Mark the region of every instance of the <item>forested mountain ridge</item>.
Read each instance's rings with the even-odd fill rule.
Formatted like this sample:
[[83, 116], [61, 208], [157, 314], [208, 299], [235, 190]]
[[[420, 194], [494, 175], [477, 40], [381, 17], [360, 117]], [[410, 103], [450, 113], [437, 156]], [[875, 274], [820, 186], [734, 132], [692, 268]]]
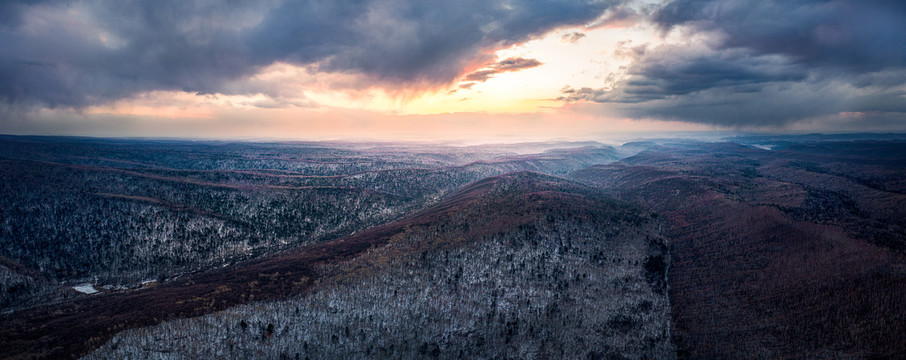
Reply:
[[241, 306], [200, 318], [186, 319], [122, 333], [87, 358], [165, 358], [170, 351], [187, 357], [328, 359], [335, 358], [672, 358], [665, 276], [669, 259], [656, 222], [641, 210], [600, 196], [595, 190], [541, 174], [522, 172], [484, 179], [450, 195], [430, 210], [415, 216], [383, 246], [373, 248], [349, 260], [318, 266], [317, 272], [324, 275], [308, 293], [289, 300]]
[[906, 175], [906, 143], [894, 141], [797, 142], [749, 140], [772, 150], [731, 143], [663, 143], [615, 163], [591, 167], [571, 173], [570, 178], [597, 186], [611, 195], [663, 215], [673, 261], [669, 277], [675, 342], [680, 358], [702, 359], [707, 358], [900, 358], [906, 351], [906, 303], [900, 300], [906, 297], [906, 200], [902, 189]]
[[[293, 301], [311, 301], [327, 294], [358, 300], [357, 288], [366, 284], [380, 295], [405, 294], [414, 307], [435, 306], [421, 302], [425, 292], [446, 295], [446, 307], [465, 303], [459, 297], [474, 293], [475, 308], [458, 310], [484, 339], [475, 356], [507, 350], [497, 344], [498, 329], [524, 339], [552, 336], [551, 330], [559, 327], [572, 334], [582, 334], [598, 347], [570, 345], [572, 337], [555, 337], [543, 347], [525, 352], [551, 354], [607, 353], [670, 354], [664, 274], [668, 262], [662, 237], [658, 235], [656, 222], [639, 209], [603, 197], [594, 189], [542, 174], [521, 172], [482, 180], [446, 197], [443, 201], [406, 219], [323, 244], [314, 244], [279, 255], [192, 276], [150, 288], [95, 296], [68, 306], [23, 311], [4, 320], [5, 346], [21, 351], [8, 353], [14, 357], [32, 354], [47, 356], [80, 352], [103, 343], [106, 337], [130, 327], [222, 309], [234, 304], [305, 294]], [[448, 342], [443, 349], [468, 350], [480, 338], [474, 336]], [[427, 311], [412, 311], [410, 325], [423, 321], [438, 321]], [[246, 324], [257, 324], [259, 317], [286, 314], [272, 309], [245, 319]], [[535, 305], [526, 310], [522, 291], [534, 288]], [[422, 343], [398, 349], [398, 355], [421, 350]], [[326, 341], [318, 354], [328, 357], [336, 355]], [[498, 325], [485, 327], [476, 325], [479, 317]], [[453, 330], [441, 326], [432, 334], [447, 339], [443, 332]], [[55, 349], [52, 345], [65, 338], [69, 346]], [[191, 339], [225, 333], [204, 334], [201, 328]], [[607, 331], [608, 324], [620, 324], [618, 331]], [[252, 334], [238, 331], [230, 334], [241, 337]], [[279, 309], [288, 309], [286, 303], [275, 303]], [[585, 327], [574, 328], [578, 321], [585, 321]], [[195, 351], [207, 351], [201, 342]], [[300, 332], [292, 336], [307, 337], [309, 333]], [[260, 333], [245, 340], [260, 340]], [[358, 304], [365, 308], [381, 303]], [[508, 305], [490, 306], [504, 300]], [[639, 339], [627, 343], [625, 336]], [[392, 310], [380, 316], [396, 315]], [[504, 298], [495, 300], [494, 291]], [[119, 349], [130, 351], [125, 343]]]
[[601, 145], [576, 153], [555, 150], [525, 156], [482, 147], [459, 148], [418, 145], [394, 147], [387, 144], [307, 143], [248, 143], [88, 139], [29, 137], [4, 137], [0, 139], [0, 225], [0, 309], [14, 310], [49, 301], [60, 301], [78, 295], [68, 287], [88, 282], [101, 291], [116, 291], [261, 256], [305, 244], [333, 239], [402, 217], [434, 203], [447, 192], [479, 179], [512, 171], [529, 170], [560, 174], [596, 163], [616, 160], [615, 149]]

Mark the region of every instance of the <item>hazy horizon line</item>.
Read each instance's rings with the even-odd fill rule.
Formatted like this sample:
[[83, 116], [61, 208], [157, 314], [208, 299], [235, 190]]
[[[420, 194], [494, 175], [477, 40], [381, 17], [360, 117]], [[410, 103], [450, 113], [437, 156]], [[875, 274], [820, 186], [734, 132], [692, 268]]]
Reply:
[[637, 139], [677, 138], [697, 140], [745, 136], [775, 136], [782, 137], [859, 135], [872, 136], [895, 135], [906, 135], [906, 132], [883, 131], [839, 132], [819, 132], [811, 131], [791, 132], [727, 131], [723, 130], [705, 131], [671, 131], [647, 131], [617, 132], [579, 137], [551, 136], [553, 137], [505, 136], [475, 137], [469, 138], [445, 138], [427, 139], [410, 136], [382, 136], [366, 137], [348, 136], [344, 137], [336, 136], [305, 137], [219, 136], [138, 136], [126, 135], [118, 136], [96, 135], [64, 135], [33, 133], [26, 134], [0, 133], [0, 137], [76, 139], [97, 140], [169, 141], [210, 142], [284, 143], [365, 143], [424, 144], [459, 146], [494, 145], [504, 145], [534, 143], [598, 142], [603, 144], [619, 142], [620, 143], [631, 142]]

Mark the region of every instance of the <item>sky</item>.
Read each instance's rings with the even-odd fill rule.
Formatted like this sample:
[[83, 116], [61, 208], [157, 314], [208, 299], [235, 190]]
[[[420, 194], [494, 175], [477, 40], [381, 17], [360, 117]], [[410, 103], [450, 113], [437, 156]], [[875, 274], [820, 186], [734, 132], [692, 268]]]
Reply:
[[119, 0], [5, 0], [0, 3], [0, 133], [15, 134], [148, 137], [449, 140], [456, 139], [594, 139], [611, 134], [659, 131], [735, 131], [785, 133], [818, 132], [906, 132], [906, 2], [899, 0], [858, 1], [624, 0]]

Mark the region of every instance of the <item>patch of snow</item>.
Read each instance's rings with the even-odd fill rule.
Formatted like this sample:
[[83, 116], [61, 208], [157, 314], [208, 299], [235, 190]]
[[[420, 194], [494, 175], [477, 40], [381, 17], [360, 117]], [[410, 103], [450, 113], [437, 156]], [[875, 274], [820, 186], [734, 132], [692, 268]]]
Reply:
[[92, 284], [88, 283], [80, 285], [74, 286], [72, 288], [77, 291], [84, 294], [94, 294], [98, 292], [98, 290], [96, 290]]

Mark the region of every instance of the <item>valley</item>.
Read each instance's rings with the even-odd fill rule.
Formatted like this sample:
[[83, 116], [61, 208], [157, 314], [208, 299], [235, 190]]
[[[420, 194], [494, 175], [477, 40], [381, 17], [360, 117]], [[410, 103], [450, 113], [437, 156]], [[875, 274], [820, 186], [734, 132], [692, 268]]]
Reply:
[[653, 138], [614, 147], [592, 142], [535, 143], [470, 146], [375, 143], [244, 143], [25, 137], [3, 137], [0, 238], [2, 281], [1, 347], [5, 358], [291, 358], [815, 358], [893, 357], [906, 351], [902, 335], [906, 309], [899, 300], [906, 294], [906, 230], [903, 186], [905, 142], [897, 139], [774, 138], [749, 136], [717, 142]]

